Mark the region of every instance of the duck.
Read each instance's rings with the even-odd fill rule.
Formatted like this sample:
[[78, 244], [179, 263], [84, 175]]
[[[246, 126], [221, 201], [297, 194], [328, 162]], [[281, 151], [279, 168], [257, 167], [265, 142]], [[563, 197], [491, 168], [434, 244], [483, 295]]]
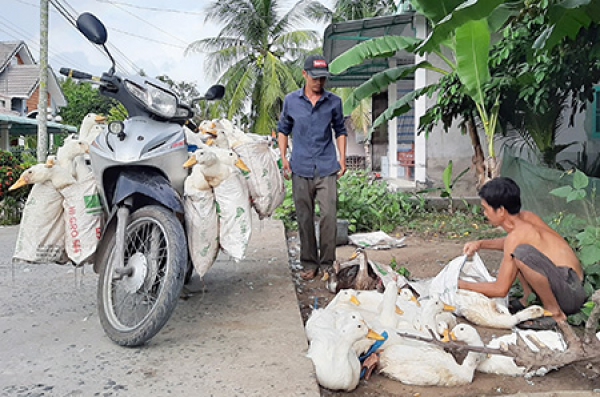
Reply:
[[365, 250], [361, 247], [358, 247], [347, 263], [335, 267], [329, 276], [327, 288], [331, 291], [333, 289], [337, 292], [342, 289], [346, 289], [350, 288], [358, 290], [373, 290], [377, 288], [380, 283], [380, 279], [371, 267]]
[[430, 335], [430, 331], [433, 331], [435, 336], [439, 339], [438, 326], [438, 322], [443, 318], [438, 318], [438, 316], [445, 312], [452, 312], [456, 311], [456, 307], [445, 304], [438, 296], [433, 295], [423, 302], [420, 315], [416, 318], [415, 318], [413, 322], [414, 329]]
[[189, 195], [203, 191], [207, 191], [212, 190], [212, 186], [208, 183], [206, 179], [201, 166], [194, 165], [190, 174], [186, 178], [184, 182], [184, 194]]
[[57, 165], [42, 163], [33, 166], [24, 171], [16, 182], [7, 190], [12, 191], [27, 185], [30, 184], [34, 184], [50, 182], [55, 189], [59, 190], [76, 183], [75, 179], [69, 171]]
[[197, 165], [199, 166], [208, 184], [213, 188], [218, 186], [230, 176], [234, 166], [244, 171], [249, 171], [247, 167], [239, 158], [237, 154], [231, 150], [220, 150], [204, 148], [198, 148], [183, 165], [184, 169]]
[[[91, 144], [101, 130], [96, 129], [92, 130], [94, 126], [101, 124], [102, 126], [105, 122], [107, 117], [93, 113], [88, 113], [83, 119], [78, 131], [79, 139], [89, 144]], [[104, 128], [104, 126], [101, 127]]]
[[226, 136], [222, 130], [216, 130], [212, 131], [212, 130], [208, 132], [211, 136], [212, 137], [207, 140], [206, 144], [210, 146], [214, 146], [218, 148], [224, 149], [228, 149], [230, 148], [230, 144]]
[[239, 146], [248, 143], [256, 141], [251, 135], [245, 133], [240, 129], [235, 126], [230, 120], [226, 119], [221, 119], [216, 122], [216, 128], [221, 131], [222, 131], [228, 142], [229, 147], [234, 149]]
[[520, 322], [545, 316], [551, 316], [551, 312], [544, 310], [542, 306], [534, 305], [530, 306], [514, 314], [510, 314], [505, 308], [500, 306], [493, 300], [480, 293], [473, 291], [458, 289], [455, 296], [456, 308], [456, 313], [475, 324], [492, 328], [505, 329], [511, 329]]
[[306, 356], [311, 359], [314, 365], [318, 383], [323, 387], [332, 390], [352, 391], [357, 387], [360, 379], [361, 365], [359, 358], [353, 348], [355, 342], [364, 338], [369, 338], [377, 340], [384, 340], [382, 336], [370, 330], [364, 321], [357, 318], [344, 323], [340, 328], [332, 328], [319, 333], [311, 342]]
[[[469, 352], [462, 364], [458, 364], [453, 355], [434, 345], [391, 344], [384, 348], [380, 354], [379, 371], [386, 376], [399, 381], [405, 384], [427, 386], [454, 386], [468, 384], [472, 382], [476, 367], [485, 357], [485, 353]], [[460, 324], [452, 329], [451, 334], [456, 340], [464, 342], [471, 346], [480, 346], [484, 345], [476, 329], [468, 324]]]
[[[73, 135], [69, 135], [64, 141], [62, 146], [58, 148], [56, 155], [56, 161], [59, 166], [70, 171], [73, 177], [77, 178], [77, 170], [75, 162], [74, 164], [74, 159], [79, 156], [83, 156], [84, 154], [89, 153], [89, 144], [79, 138], [77, 138]], [[85, 175], [81, 175], [82, 179]]]
[[305, 325], [305, 331], [308, 341], [310, 342], [322, 332], [334, 329], [340, 329], [345, 324], [349, 322], [359, 320], [364, 321], [362, 316], [357, 310], [345, 310], [341, 308], [333, 309], [335, 308], [317, 308], [312, 311]]
[[[535, 339], [540, 343], [553, 350], [562, 352], [566, 351], [567, 346], [561, 333], [555, 331], [545, 330], [540, 331], [528, 330], [520, 330], [515, 332], [491, 339], [486, 346], [492, 348], [498, 348], [510, 344], [516, 344], [518, 335], [522, 336], [528, 348], [535, 352], [539, 351], [538, 347], [530, 339]], [[493, 354], [489, 354], [477, 367], [477, 371], [487, 373], [510, 376], [543, 376], [548, 372], [548, 368], [541, 368], [533, 372], [528, 372], [526, 367], [517, 366], [513, 358], [508, 356]]]

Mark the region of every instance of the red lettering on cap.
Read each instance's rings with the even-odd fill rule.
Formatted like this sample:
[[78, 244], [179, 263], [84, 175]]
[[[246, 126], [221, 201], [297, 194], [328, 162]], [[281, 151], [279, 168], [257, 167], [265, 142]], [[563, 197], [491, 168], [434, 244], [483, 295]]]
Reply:
[[327, 68], [328, 66], [326, 61], [324, 60], [314, 60], [313, 63], [313, 67], [316, 68]]

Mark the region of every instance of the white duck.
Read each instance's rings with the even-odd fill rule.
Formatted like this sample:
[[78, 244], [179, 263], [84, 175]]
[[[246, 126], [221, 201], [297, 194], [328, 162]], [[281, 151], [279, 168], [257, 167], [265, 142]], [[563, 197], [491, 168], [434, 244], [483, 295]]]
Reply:
[[338, 390], [353, 391], [357, 386], [360, 379], [361, 364], [355, 352], [352, 347], [355, 342], [366, 337], [368, 338], [383, 339], [381, 336], [369, 330], [366, 324], [361, 320], [355, 319], [344, 324], [338, 329], [331, 329], [326, 332], [320, 332], [311, 342], [307, 355], [312, 360], [315, 367], [316, 376], [320, 385], [331, 390]]
[[23, 172], [18, 180], [13, 185], [9, 187], [10, 191], [14, 190], [29, 184], [34, 184], [47, 182], [49, 181], [57, 190], [68, 186], [76, 182], [72, 175], [65, 169], [59, 166], [50, 164], [36, 164]]
[[438, 315], [444, 312], [454, 312], [457, 308], [445, 304], [436, 296], [432, 296], [422, 303], [422, 310], [420, 316], [414, 320], [414, 328], [418, 331], [425, 333], [429, 333], [429, 330], [434, 331], [435, 335], [439, 337], [437, 332], [438, 326]]
[[246, 143], [253, 142], [255, 139], [250, 136], [246, 134], [240, 129], [235, 126], [230, 120], [226, 119], [221, 119], [216, 122], [216, 128], [223, 132], [228, 142], [229, 147], [234, 148], [238, 146]]
[[225, 149], [229, 149], [230, 145], [228, 140], [225, 134], [222, 130], [217, 130], [213, 131], [210, 131], [211, 138], [207, 140], [206, 144], [210, 146], [214, 146], [218, 148]]
[[[518, 335], [522, 336], [529, 349], [535, 352], [539, 351], [538, 347], [529, 339], [535, 339], [540, 343], [553, 350], [558, 351], [565, 351], [567, 347], [561, 333], [547, 330], [540, 331], [528, 330], [519, 330], [519, 331], [493, 338], [486, 346], [493, 348], [499, 348], [504, 345], [515, 344]], [[544, 376], [549, 369], [541, 368], [534, 372], [530, 373], [526, 373], [526, 367], [517, 366], [512, 357], [500, 355], [490, 354], [477, 366], [477, 370], [481, 372], [501, 375], [514, 376], [522, 376], [526, 375], [537, 376]]]
[[212, 187], [216, 187], [230, 176], [234, 166], [243, 171], [249, 172], [248, 168], [234, 151], [215, 148], [198, 148], [183, 166], [188, 168], [197, 164], [200, 166], [206, 180]]
[[[106, 120], [106, 117], [92, 113], [88, 113], [83, 119], [79, 131], [79, 139], [89, 144], [93, 142], [99, 132], [101, 132], [104, 127], [103, 125]], [[92, 130], [95, 125], [102, 125], [101, 129], [96, 129]]]
[[493, 328], [506, 329], [510, 329], [520, 322], [545, 316], [551, 316], [551, 313], [536, 305], [530, 306], [514, 314], [510, 314], [504, 307], [499, 305], [493, 300], [482, 294], [472, 291], [459, 289], [455, 295], [456, 309], [456, 313], [464, 317], [474, 324]]
[[314, 309], [308, 319], [305, 325], [305, 333], [309, 342], [318, 337], [320, 333], [330, 331], [328, 330], [340, 329], [345, 324], [353, 321], [364, 320], [362, 316], [358, 311], [344, 310], [340, 308], [336, 309], [324, 308], [319, 309]]
[[69, 135], [64, 141], [62, 146], [58, 148], [56, 155], [56, 160], [57, 164], [70, 172], [75, 177], [79, 180], [86, 176], [81, 174], [81, 178], [78, 178], [77, 172], [78, 168], [82, 172], [80, 167], [76, 168], [74, 161], [78, 156], [82, 156], [87, 153], [89, 153], [89, 144], [80, 139], [75, 138], [73, 135]]
[[[475, 369], [485, 355], [484, 353], [469, 352], [462, 364], [458, 364], [453, 356], [436, 346], [394, 344], [384, 348], [380, 356], [380, 372], [389, 377], [406, 384], [415, 385], [453, 386], [467, 384], [472, 382]], [[467, 324], [459, 324], [452, 331], [453, 337], [472, 346], [484, 346], [475, 328]]]
[[187, 196], [197, 192], [211, 190], [212, 186], [207, 182], [201, 167], [199, 166], [193, 166], [190, 175], [187, 176], [184, 182], [184, 192]]

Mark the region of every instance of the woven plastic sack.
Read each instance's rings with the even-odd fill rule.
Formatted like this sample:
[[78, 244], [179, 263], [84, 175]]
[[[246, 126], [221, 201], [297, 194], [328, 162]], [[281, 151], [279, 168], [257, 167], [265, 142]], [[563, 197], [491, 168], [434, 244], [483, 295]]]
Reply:
[[492, 282], [496, 279], [490, 275], [479, 255], [475, 253], [469, 262], [467, 255], [463, 255], [455, 258], [449, 262], [431, 282], [429, 288], [429, 296], [438, 296], [445, 303], [452, 306], [456, 306], [456, 292], [458, 288], [458, 282], [459, 278], [466, 281], [475, 282]]
[[63, 219], [63, 198], [50, 182], [34, 184], [27, 200], [23, 212], [12, 261], [24, 261], [32, 263], [54, 263], [63, 264], [69, 262], [65, 253], [65, 243], [64, 239], [65, 231]]
[[271, 216], [277, 207], [282, 204], [285, 197], [285, 186], [280, 167], [279, 157], [276, 151], [271, 148], [267, 140], [259, 140], [251, 142], [247, 142], [236, 146], [232, 149], [236, 152], [251, 171], [246, 177], [247, 182], [252, 205], [261, 219]]
[[219, 241], [221, 249], [235, 260], [239, 261], [243, 259], [251, 236], [251, 218], [248, 188], [240, 172], [236, 169], [226, 180], [213, 189], [217, 206], [217, 212], [219, 216]]
[[103, 212], [99, 195], [95, 179], [91, 173], [85, 179], [60, 190], [60, 192], [64, 198], [63, 205], [64, 210], [63, 214], [65, 235], [65, 245], [67, 256], [74, 264], [78, 266], [84, 263], [91, 263], [101, 236], [103, 224]]
[[189, 254], [195, 269], [202, 278], [212, 266], [215, 261], [219, 251], [219, 224], [214, 194], [212, 190], [207, 190], [191, 193], [187, 193], [184, 197], [184, 204], [185, 224], [188, 243]]

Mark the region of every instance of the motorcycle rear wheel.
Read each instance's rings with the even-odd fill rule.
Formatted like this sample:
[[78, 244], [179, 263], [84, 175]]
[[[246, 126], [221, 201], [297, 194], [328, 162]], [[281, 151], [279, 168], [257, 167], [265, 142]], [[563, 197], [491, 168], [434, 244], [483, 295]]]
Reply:
[[124, 265], [132, 270], [131, 274], [120, 277], [116, 271], [117, 264], [115, 260], [115, 235], [107, 245], [107, 252], [100, 256], [108, 259], [104, 264], [98, 281], [97, 296], [100, 322], [107, 336], [116, 343], [123, 346], [140, 346], [156, 335], [168, 321], [178, 302], [184, 283], [188, 254], [185, 233], [182, 225], [172, 212], [160, 206], [145, 206], [131, 214], [125, 233]]

